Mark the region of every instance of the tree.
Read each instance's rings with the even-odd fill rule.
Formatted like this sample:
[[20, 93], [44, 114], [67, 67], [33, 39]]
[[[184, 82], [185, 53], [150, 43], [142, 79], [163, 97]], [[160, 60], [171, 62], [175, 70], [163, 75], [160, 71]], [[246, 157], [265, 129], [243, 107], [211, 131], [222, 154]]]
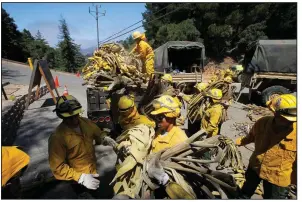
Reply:
[[35, 40], [33, 42], [33, 49], [31, 53], [33, 59], [42, 59], [46, 57], [47, 57], [47, 52], [49, 51], [50, 47], [47, 42], [43, 37], [39, 30], [38, 29], [37, 35], [36, 33]]
[[58, 44], [60, 55], [60, 64], [63, 68], [65, 71], [72, 72], [76, 73], [75, 72], [84, 65], [85, 58], [83, 61], [84, 56], [80, 53], [80, 46], [74, 43], [74, 40], [71, 38], [68, 26], [66, 21], [62, 16], [60, 20], [59, 31], [60, 31], [59, 38], [60, 40]]
[[27, 58], [32, 57], [32, 53], [33, 53], [35, 49], [34, 48], [34, 43], [35, 39], [34, 38], [28, 30], [24, 29], [22, 32], [22, 38], [21, 43], [23, 50], [24, 54], [26, 55], [23, 55]]
[[[297, 35], [297, 3], [192, 3], [182, 4], [168, 3], [146, 3], [146, 10], [142, 15], [144, 20], [143, 25], [146, 31], [146, 35], [151, 45], [155, 48], [170, 40], [182, 40], [203, 41], [206, 49], [207, 56], [222, 56], [235, 46], [240, 46], [243, 51], [245, 46], [254, 41], [260, 39], [296, 39]], [[176, 12], [168, 14], [171, 10]]]
[[2, 34], [2, 57], [5, 58], [9, 59], [24, 62], [27, 58], [23, 56], [25, 55], [23, 51], [24, 51], [21, 44], [22, 38], [22, 34], [17, 30], [17, 26], [14, 21], [14, 19], [10, 17], [8, 13], [2, 7], [1, 11], [2, 19], [2, 24], [1, 22], [2, 28], [1, 32]]

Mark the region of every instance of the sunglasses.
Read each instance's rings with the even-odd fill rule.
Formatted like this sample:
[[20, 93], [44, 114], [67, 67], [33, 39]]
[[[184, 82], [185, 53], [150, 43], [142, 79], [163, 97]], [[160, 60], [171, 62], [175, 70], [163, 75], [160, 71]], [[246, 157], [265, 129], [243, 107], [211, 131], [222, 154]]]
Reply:
[[163, 115], [157, 115], [155, 116], [154, 117], [154, 118], [156, 122], [160, 122], [166, 117]]

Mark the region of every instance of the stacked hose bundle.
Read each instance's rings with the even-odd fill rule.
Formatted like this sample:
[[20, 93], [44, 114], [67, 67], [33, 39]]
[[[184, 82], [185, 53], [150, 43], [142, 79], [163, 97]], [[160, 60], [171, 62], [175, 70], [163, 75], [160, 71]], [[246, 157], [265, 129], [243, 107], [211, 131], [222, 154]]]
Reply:
[[214, 88], [221, 89], [223, 94], [223, 99], [229, 100], [231, 96], [230, 88], [229, 87], [229, 83], [226, 82], [222, 80], [220, 80], [209, 84], [209, 85], [204, 91], [199, 94], [193, 95], [192, 99], [188, 102], [188, 112], [187, 116], [190, 122], [193, 123], [201, 119], [203, 111], [204, 111], [206, 103], [205, 94], [209, 91]]
[[[124, 145], [131, 145], [126, 156], [118, 157], [120, 162], [117, 173], [113, 181], [115, 182], [114, 191], [116, 195], [120, 196], [125, 195], [129, 198], [142, 199], [147, 199], [154, 198], [154, 193], [159, 189], [164, 189], [164, 193], [159, 197], [170, 199], [211, 199], [218, 198], [223, 199], [234, 198], [238, 195], [236, 182], [231, 175], [217, 171], [212, 170], [208, 168], [207, 164], [216, 163], [220, 163], [223, 156], [224, 150], [228, 149], [230, 144], [224, 144], [229, 138], [216, 136], [202, 140], [202, 136], [205, 136], [205, 131], [201, 130], [192, 136], [186, 141], [168, 149], [155, 153], [150, 153], [152, 141], [154, 134], [154, 130], [142, 124], [124, 132], [117, 140], [118, 144], [119, 154]], [[168, 180], [164, 187], [159, 185], [158, 176], [168, 175]], [[209, 150], [214, 159], [207, 160], [203, 159], [203, 154]], [[236, 158], [233, 156], [229, 155], [228, 158]], [[232, 150], [237, 149], [234, 146]]]
[[126, 51], [124, 49], [122, 45], [115, 43], [109, 43], [111, 44], [106, 44], [102, 46], [94, 52], [93, 56], [88, 58], [88, 62], [82, 70], [83, 75], [84, 73], [83, 79], [87, 82], [84, 84], [87, 84], [98, 87], [108, 85], [113, 81], [116, 76], [120, 75], [125, 76], [135, 82], [142, 83], [146, 83], [146, 77], [142, 74], [140, 70], [142, 66], [141, 60], [133, 55], [131, 55]]

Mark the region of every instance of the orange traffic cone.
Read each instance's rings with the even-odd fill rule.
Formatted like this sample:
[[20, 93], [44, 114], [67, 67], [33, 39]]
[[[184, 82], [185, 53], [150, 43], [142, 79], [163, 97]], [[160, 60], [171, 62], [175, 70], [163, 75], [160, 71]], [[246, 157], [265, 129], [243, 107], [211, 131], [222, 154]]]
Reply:
[[58, 80], [58, 76], [56, 76], [55, 81], [55, 86], [56, 88], [60, 87], [59, 81]]
[[77, 77], [81, 77], [80, 76], [79, 70], [76, 75]]
[[70, 95], [68, 93], [67, 86], [65, 84], [63, 95], [65, 96]]

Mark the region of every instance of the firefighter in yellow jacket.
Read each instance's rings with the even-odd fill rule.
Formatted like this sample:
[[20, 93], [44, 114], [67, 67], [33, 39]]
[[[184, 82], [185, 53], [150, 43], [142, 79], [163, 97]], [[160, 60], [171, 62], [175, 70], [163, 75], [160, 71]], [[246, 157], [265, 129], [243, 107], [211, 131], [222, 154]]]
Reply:
[[179, 106], [171, 96], [167, 95], [164, 95], [159, 98], [153, 101], [153, 106], [155, 110], [150, 113], [154, 115], [157, 125], [158, 131], [157, 129], [155, 137], [152, 143], [152, 152], [155, 153], [160, 151], [174, 146], [188, 139], [188, 138], [184, 131], [177, 126], [176, 125], [176, 120], [180, 114], [180, 110]]
[[97, 145], [101, 144], [108, 145], [115, 147], [116, 145], [115, 141], [109, 137], [106, 136], [107, 132], [103, 131], [89, 119], [80, 117], [79, 114], [83, 111], [81, 105], [77, 100], [77, 99], [70, 95], [66, 95], [59, 98], [54, 111], [59, 118], [63, 119], [62, 123], [57, 128], [54, 134], [51, 135], [49, 139], [49, 146], [48, 148], [50, 168], [55, 178], [59, 180], [70, 181], [74, 181], [78, 183], [78, 187], [83, 191], [96, 190], [99, 186], [100, 181], [96, 178], [99, 176], [97, 172], [95, 150], [93, 140]]
[[153, 73], [154, 73], [154, 53], [152, 48], [146, 41], [142, 39], [143, 35], [138, 31], [135, 31], [132, 35], [132, 36], [136, 43], [136, 45], [132, 51], [131, 52], [131, 53], [135, 52], [140, 55], [139, 56], [143, 63], [143, 66], [142, 73], [147, 73], [148, 77], [149, 76]]
[[287, 187], [297, 179], [290, 178], [296, 174], [293, 171], [293, 165], [296, 161], [297, 151], [297, 135], [296, 131], [297, 123], [297, 114], [296, 97], [290, 94], [286, 94], [274, 98], [267, 103], [270, 110], [274, 112], [274, 116], [269, 116], [261, 118], [255, 123], [248, 135], [242, 138], [238, 138], [235, 143], [239, 146], [243, 146], [248, 144], [254, 142], [255, 146], [255, 150], [250, 158], [248, 168], [245, 174], [246, 180], [241, 190], [240, 197], [246, 199], [251, 197], [261, 180], [263, 180], [264, 194], [264, 199], [285, 199], [288, 192]]
[[2, 149], [2, 176], [1, 174], [2, 182], [2, 199], [16, 199], [21, 197], [21, 195], [20, 178], [28, 165], [30, 161], [30, 157], [18, 147], [16, 146], [3, 146]]
[[145, 124], [151, 127], [155, 128], [155, 122], [152, 121], [145, 116], [140, 114], [138, 112], [134, 102], [133, 97], [127, 96], [122, 96], [119, 101], [118, 103], [119, 111], [119, 123], [124, 131], [131, 128], [137, 125], [141, 124]]
[[224, 108], [222, 104], [221, 103], [222, 95], [222, 91], [219, 89], [212, 89], [205, 95], [210, 98], [210, 102], [205, 112], [204, 111], [202, 115], [201, 126], [206, 132], [208, 138], [214, 136], [216, 136], [219, 132], [223, 119], [223, 112]]

